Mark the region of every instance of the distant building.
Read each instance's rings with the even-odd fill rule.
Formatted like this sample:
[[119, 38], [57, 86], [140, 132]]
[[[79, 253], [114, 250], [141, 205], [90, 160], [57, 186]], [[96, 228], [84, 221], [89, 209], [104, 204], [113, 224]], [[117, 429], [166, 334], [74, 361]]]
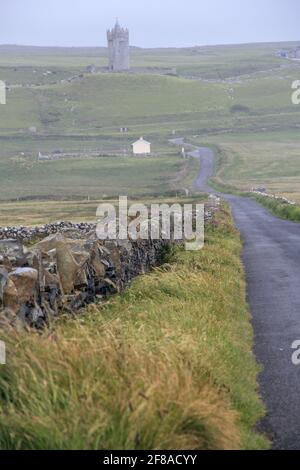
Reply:
[[133, 152], [134, 155], [147, 155], [151, 154], [151, 143], [147, 142], [142, 136], [140, 139], [132, 144]]
[[130, 69], [130, 59], [129, 34], [129, 30], [121, 27], [117, 20], [115, 25], [113, 29], [107, 31], [108, 50], [109, 58], [109, 62], [108, 67], [110, 71], [117, 71], [115, 72], [125, 71]]
[[46, 161], [51, 159], [50, 155], [43, 155], [40, 151], [38, 154], [38, 161]]
[[277, 51], [277, 55], [282, 58], [296, 59], [300, 59], [300, 46], [296, 46], [298, 47], [292, 49], [286, 50], [281, 50]]
[[277, 50], [277, 55], [280, 57], [284, 58], [288, 58], [288, 51], [284, 50], [279, 50], [278, 52]]

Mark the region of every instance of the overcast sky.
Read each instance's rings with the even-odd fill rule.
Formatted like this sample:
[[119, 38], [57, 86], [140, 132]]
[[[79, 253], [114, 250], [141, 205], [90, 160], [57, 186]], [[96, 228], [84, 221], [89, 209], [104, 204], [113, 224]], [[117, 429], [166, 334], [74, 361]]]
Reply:
[[0, 32], [0, 44], [52, 45], [57, 46], [106, 46], [106, 29], [114, 24], [116, 16], [121, 24], [130, 27], [132, 45], [144, 47], [175, 46], [187, 46], [211, 44], [300, 40], [300, 0], [106, 0], [0, 0], [1, 27]]

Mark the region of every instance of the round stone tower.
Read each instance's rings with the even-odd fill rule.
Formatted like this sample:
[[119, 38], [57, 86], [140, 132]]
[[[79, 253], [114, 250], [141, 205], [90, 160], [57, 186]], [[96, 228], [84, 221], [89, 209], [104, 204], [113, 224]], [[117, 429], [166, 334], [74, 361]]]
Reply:
[[108, 48], [109, 58], [109, 70], [118, 72], [125, 71], [130, 69], [129, 52], [129, 30], [121, 27], [119, 24], [118, 19], [113, 29], [107, 31]]

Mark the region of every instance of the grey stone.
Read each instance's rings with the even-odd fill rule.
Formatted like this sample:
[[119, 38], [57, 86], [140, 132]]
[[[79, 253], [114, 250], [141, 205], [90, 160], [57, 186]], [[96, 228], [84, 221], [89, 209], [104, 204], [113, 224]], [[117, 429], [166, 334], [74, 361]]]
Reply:
[[3, 298], [4, 290], [7, 284], [8, 280], [8, 271], [4, 268], [0, 268], [0, 309], [3, 305]]
[[31, 268], [17, 268], [17, 269], [9, 273], [9, 278], [13, 283], [16, 289], [18, 297], [18, 301], [19, 305], [21, 305], [26, 302], [31, 301], [36, 297], [38, 276], [38, 270]]
[[0, 255], [5, 256], [10, 259], [16, 259], [24, 256], [24, 251], [23, 246], [21, 242], [13, 239], [7, 239], [5, 240], [0, 240]]

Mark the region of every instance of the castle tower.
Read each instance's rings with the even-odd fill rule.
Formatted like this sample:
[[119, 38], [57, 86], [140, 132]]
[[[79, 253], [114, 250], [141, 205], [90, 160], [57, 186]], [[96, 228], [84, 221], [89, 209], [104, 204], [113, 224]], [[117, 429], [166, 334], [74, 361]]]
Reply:
[[129, 60], [129, 30], [121, 27], [117, 20], [115, 25], [113, 29], [107, 31], [107, 35], [109, 56], [109, 71], [125, 71], [130, 69]]

